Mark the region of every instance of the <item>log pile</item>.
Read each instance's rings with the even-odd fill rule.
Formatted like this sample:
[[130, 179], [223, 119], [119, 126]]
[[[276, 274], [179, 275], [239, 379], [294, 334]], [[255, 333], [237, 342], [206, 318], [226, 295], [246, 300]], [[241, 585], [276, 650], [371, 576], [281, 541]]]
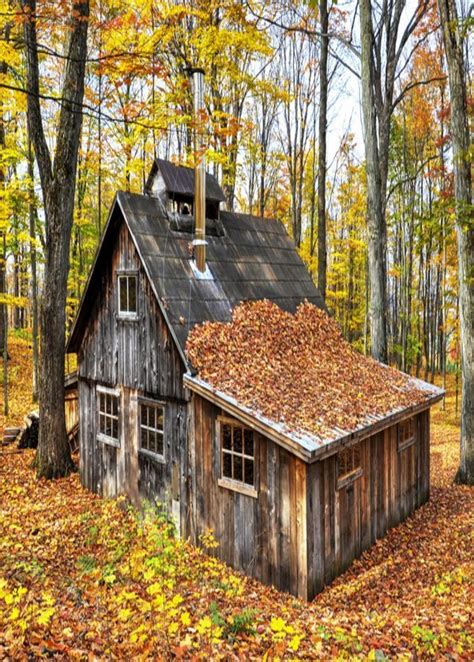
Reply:
[[27, 448], [36, 449], [38, 444], [39, 432], [39, 416], [37, 412], [32, 412], [25, 417], [25, 425], [22, 431], [19, 439], [18, 448], [23, 449]]
[[2, 446], [9, 446], [15, 442], [21, 430], [20, 428], [13, 427], [5, 428], [3, 437]]

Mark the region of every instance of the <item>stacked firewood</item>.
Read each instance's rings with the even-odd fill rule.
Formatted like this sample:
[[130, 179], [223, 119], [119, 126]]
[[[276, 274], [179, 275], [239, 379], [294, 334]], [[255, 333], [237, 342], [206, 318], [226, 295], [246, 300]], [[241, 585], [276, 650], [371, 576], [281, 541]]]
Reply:
[[4, 446], [8, 446], [14, 443], [19, 435], [22, 429], [15, 427], [9, 427], [4, 429], [3, 439], [1, 445]]

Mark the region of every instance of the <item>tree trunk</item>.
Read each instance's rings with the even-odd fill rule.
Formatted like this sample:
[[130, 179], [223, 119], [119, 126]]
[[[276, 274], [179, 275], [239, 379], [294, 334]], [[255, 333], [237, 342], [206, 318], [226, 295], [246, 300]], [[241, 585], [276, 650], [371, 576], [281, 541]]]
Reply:
[[467, 108], [466, 74], [464, 60], [464, 28], [459, 23], [455, 0], [438, 0], [448, 72], [451, 106], [451, 131], [453, 150], [456, 208], [455, 214], [458, 255], [459, 300], [462, 371], [461, 449], [460, 465], [456, 478], [457, 482], [474, 485], [474, 294], [474, 229], [472, 221], [472, 197], [471, 166], [469, 154], [470, 143]]
[[[7, 354], [6, 348], [7, 340], [7, 304], [0, 302], [0, 354], [5, 357], [4, 370], [7, 370], [6, 362]], [[6, 231], [5, 229], [0, 236], [1, 247], [0, 260], [0, 298], [7, 294], [6, 281], [6, 239], [5, 235]], [[3, 109], [3, 104], [0, 103], [0, 149], [2, 150], [6, 147]], [[0, 34], [0, 38], [6, 42], [9, 41], [11, 25], [8, 22], [3, 29], [3, 34]], [[6, 174], [3, 168], [0, 166], [0, 185], [3, 189], [6, 179]], [[7, 72], [7, 63], [3, 59], [0, 63], [0, 75], [4, 76]]]
[[34, 196], [34, 158], [32, 148], [31, 139], [28, 135], [28, 163], [29, 187], [29, 217], [30, 251], [31, 285], [32, 309], [32, 333], [33, 367], [32, 394], [32, 400], [36, 403], [38, 399], [39, 379], [39, 322], [38, 299], [37, 269], [36, 248], [36, 224], [37, 214]]
[[42, 300], [40, 318], [41, 329], [40, 392], [40, 436], [35, 462], [38, 476], [53, 478], [66, 475], [73, 466], [66, 434], [64, 403], [64, 384], [65, 310], [69, 261], [69, 250], [72, 226], [78, 152], [82, 120], [82, 114], [89, 6], [88, 0], [76, 0], [72, 6], [70, 39], [62, 92], [63, 102], [59, 117], [54, 162], [52, 162], [45, 136], [39, 99], [39, 81], [38, 48], [36, 30], [36, 0], [21, 0], [27, 19], [24, 23], [24, 32], [26, 47], [27, 110], [28, 128], [34, 147], [40, 173], [45, 213], [45, 236], [44, 295]]
[[[3, 413], [6, 418], [9, 414], [9, 400], [8, 377], [8, 310], [6, 304], [3, 307], [3, 320], [4, 338], [2, 350], [3, 356]], [[6, 235], [4, 232], [3, 237], [3, 254], [6, 255]]]
[[324, 301], [326, 297], [327, 253], [326, 224], [326, 143], [327, 121], [328, 75], [328, 50], [329, 46], [328, 25], [328, 13], [327, 0], [320, 0], [319, 7], [321, 28], [320, 51], [320, 84], [319, 107], [319, 124], [318, 128], [319, 134], [318, 173], [318, 288]]
[[370, 328], [372, 356], [379, 361], [387, 362], [386, 299], [386, 230], [380, 168], [373, 74], [373, 32], [370, 0], [360, 0], [361, 64], [362, 105], [367, 178], [367, 202], [368, 246], [370, 286]]

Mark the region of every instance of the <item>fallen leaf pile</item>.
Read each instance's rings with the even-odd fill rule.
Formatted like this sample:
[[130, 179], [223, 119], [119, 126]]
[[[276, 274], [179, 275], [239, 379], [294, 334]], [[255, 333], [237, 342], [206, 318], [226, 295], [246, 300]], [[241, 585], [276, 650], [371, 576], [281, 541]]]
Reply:
[[[404, 523], [391, 530], [309, 605], [242, 576], [184, 541], [176, 540], [167, 519], [151, 508], [141, 517], [121, 500], [105, 501], [81, 488], [77, 474], [58, 481], [37, 481], [31, 467], [33, 451], [12, 452], [11, 447], [0, 450], [0, 659], [118, 660], [181, 659], [313, 659], [407, 659], [472, 659], [472, 542], [474, 490], [451, 484], [459, 459], [459, 426], [454, 412], [453, 379], [446, 412], [435, 406], [432, 430], [432, 484], [430, 501]], [[12, 403], [27, 403], [30, 385], [25, 382], [25, 393]], [[210, 533], [202, 541], [210, 552], [215, 544]], [[12, 363], [17, 361], [17, 346], [12, 348]]]
[[294, 315], [280, 309], [277, 305], [265, 300], [244, 303], [234, 308], [231, 323], [207, 322], [194, 328], [190, 333], [186, 347], [188, 356], [199, 377], [215, 388], [233, 397], [241, 404], [282, 425], [289, 431], [313, 435], [323, 440], [332, 438], [340, 431], [349, 432], [366, 423], [371, 415], [385, 415], [394, 410], [418, 404], [427, 398], [427, 392], [415, 387], [408, 376], [392, 368], [384, 366], [354, 350], [343, 338], [336, 322], [323, 311], [308, 302], [300, 305]]
[[[21, 426], [25, 415], [39, 406], [32, 401], [32, 354], [31, 343], [27, 340], [23, 338], [10, 336], [8, 344], [9, 361], [8, 362], [8, 394], [9, 408], [8, 425], [12, 427]], [[2, 387], [0, 413], [0, 431], [8, 424], [4, 415], [3, 398], [3, 389]], [[0, 380], [3, 386], [3, 361], [0, 361]]]

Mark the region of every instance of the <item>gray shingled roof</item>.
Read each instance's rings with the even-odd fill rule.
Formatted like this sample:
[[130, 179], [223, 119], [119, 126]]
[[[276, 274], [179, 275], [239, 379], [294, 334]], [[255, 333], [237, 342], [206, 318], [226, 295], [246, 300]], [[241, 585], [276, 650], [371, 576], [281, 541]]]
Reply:
[[[195, 172], [193, 168], [182, 166], [178, 166], [169, 161], [161, 159], [155, 159], [146, 185], [145, 190], [150, 186], [153, 177], [159, 169], [163, 177], [168, 193], [177, 194], [193, 197], [195, 190]], [[211, 173], [206, 173], [206, 199], [220, 202], [225, 200], [225, 196], [216, 178]]]
[[96, 261], [94, 265], [68, 345], [68, 351], [77, 351], [87, 324], [88, 312], [94, 300], [93, 289], [94, 273], [106, 256], [100, 253], [110, 245], [119, 216], [123, 216], [131, 233], [147, 274], [180, 349], [183, 354], [188, 333], [195, 324], [207, 321], [229, 321], [232, 307], [245, 300], [269, 299], [286, 311], [294, 312], [301, 301], [307, 300], [322, 308], [324, 304], [320, 295], [284, 227], [279, 221], [264, 219], [243, 214], [221, 212], [221, 219], [225, 232], [224, 236], [207, 236], [207, 262], [214, 280], [201, 280], [196, 277], [189, 256], [190, 233], [172, 230], [167, 216], [158, 199], [148, 196], [119, 192], [116, 198]]

